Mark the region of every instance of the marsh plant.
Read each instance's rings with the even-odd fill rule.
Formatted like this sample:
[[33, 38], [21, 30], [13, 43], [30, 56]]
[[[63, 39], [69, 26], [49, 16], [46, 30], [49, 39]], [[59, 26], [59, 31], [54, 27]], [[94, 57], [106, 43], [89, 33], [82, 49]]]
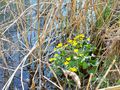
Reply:
[[96, 72], [98, 64], [99, 64], [98, 59], [96, 55], [94, 53], [96, 49], [96, 47], [94, 45], [90, 44], [90, 37], [86, 38], [84, 34], [80, 34], [76, 36], [72, 39], [67, 39], [65, 43], [59, 43], [54, 50], [55, 50], [54, 56], [49, 59], [49, 62], [51, 62], [52, 67], [55, 71], [57, 75], [61, 76], [62, 75], [62, 71], [61, 73], [59, 67], [65, 69], [63, 70], [68, 70], [75, 73], [80, 77], [85, 77], [85, 76], [90, 74], [92, 73], [94, 74]]

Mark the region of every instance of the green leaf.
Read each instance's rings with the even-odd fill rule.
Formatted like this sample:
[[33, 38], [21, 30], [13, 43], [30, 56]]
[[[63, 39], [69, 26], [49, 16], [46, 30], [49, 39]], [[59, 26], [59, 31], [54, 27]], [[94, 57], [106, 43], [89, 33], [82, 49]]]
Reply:
[[66, 54], [65, 50], [62, 50], [61, 52], [61, 56], [65, 56]]
[[90, 46], [92, 45], [88, 44], [86, 45], [85, 45], [87, 49], [90, 49], [92, 47]]
[[79, 63], [78, 61], [80, 67], [81, 66], [83, 65], [83, 62], [80, 61]]
[[108, 19], [110, 17], [111, 11], [110, 7], [108, 6], [107, 6], [104, 11], [103, 14], [103, 16], [104, 20]]
[[120, 84], [120, 78], [117, 82], [117, 84]]
[[91, 81], [93, 82], [96, 81], [97, 77], [95, 76], [94, 76]]
[[69, 66], [72, 67], [76, 66], [77, 64], [78, 63], [74, 61], [70, 61]]
[[92, 73], [93, 74], [97, 73], [96, 72], [97, 67], [95, 67], [87, 71], [90, 75]]
[[58, 74], [56, 75], [62, 75], [63, 72], [59, 69], [57, 69], [54, 71]]
[[84, 61], [82, 67], [83, 65], [83, 69], [86, 69], [90, 66], [85, 62]]

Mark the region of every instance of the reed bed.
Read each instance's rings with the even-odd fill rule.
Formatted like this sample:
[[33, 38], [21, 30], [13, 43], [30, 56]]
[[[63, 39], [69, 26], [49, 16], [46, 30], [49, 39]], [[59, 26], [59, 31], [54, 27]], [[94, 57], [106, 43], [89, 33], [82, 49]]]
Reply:
[[[10, 89], [13, 90], [17, 88], [21, 90], [25, 90], [29, 89], [34, 90], [58, 90], [80, 90], [78, 89], [85, 90], [103, 90], [101, 88], [105, 88], [104, 90], [119, 90], [120, 78], [120, 68], [119, 64], [120, 48], [120, 9], [119, 4], [120, 6], [120, 0], [35, 0], [1, 0], [0, 3], [0, 74], [1, 72], [0, 81], [0, 87], [2, 90], [6, 90]], [[90, 43], [96, 46], [95, 54], [99, 59], [99, 65], [96, 74], [90, 74], [86, 77], [78, 76], [74, 73], [63, 69], [60, 67], [64, 74], [61, 78], [66, 78], [66, 83], [61, 82], [60, 78], [52, 67], [52, 63], [49, 62], [49, 60], [53, 55], [55, 53], [54, 48], [60, 43], [66, 43], [67, 39], [71, 39], [81, 33], [85, 35], [86, 38], [90, 37]], [[76, 83], [73, 87], [69, 87], [67, 83], [69, 83], [68, 77], [64, 76], [68, 74], [73, 78], [72, 80]], [[108, 89], [113, 86], [118, 88], [116, 89]], [[74, 78], [74, 74], [78, 79]], [[51, 77], [55, 77], [52, 80]]]

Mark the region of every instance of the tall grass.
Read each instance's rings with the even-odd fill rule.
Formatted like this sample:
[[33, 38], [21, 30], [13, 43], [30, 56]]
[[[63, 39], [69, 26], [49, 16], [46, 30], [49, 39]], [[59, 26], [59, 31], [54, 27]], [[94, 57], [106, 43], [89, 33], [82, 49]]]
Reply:
[[[110, 81], [111, 79], [110, 75], [112, 75], [115, 73], [119, 74], [119, 60], [118, 58], [120, 54], [120, 32], [119, 28], [120, 24], [119, 10], [119, 6], [120, 0], [85, 0], [84, 2], [81, 0], [72, 0], [66, 3], [62, 0], [38, 0], [33, 5], [30, 0], [1, 0], [0, 3], [0, 61], [0, 71], [5, 79], [1, 81], [0, 87], [2, 87], [2, 90], [12, 89], [16, 87], [25, 90], [28, 88], [34, 90], [36, 89], [41, 90], [47, 88], [47, 84], [46, 83], [50, 82], [57, 88], [61, 90], [65, 90], [63, 86], [55, 72], [51, 67], [51, 65], [49, 62], [49, 58], [53, 55], [54, 51], [53, 48], [60, 42], [66, 43], [66, 38], [72, 38], [80, 33], [84, 33], [87, 37], [91, 36], [91, 43], [96, 45], [97, 49], [96, 54], [100, 59], [101, 64], [100, 64], [98, 72], [94, 75], [90, 75], [90, 77], [82, 79], [82, 89], [90, 90], [94, 90], [97, 85], [97, 90], [101, 87], [108, 87], [112, 85], [117, 85], [118, 81], [112, 79], [114, 82]], [[56, 80], [52, 81], [50, 78], [51, 72]], [[111, 65], [111, 61], [117, 56], [116, 62]], [[18, 84], [14, 84], [16, 79], [18, 79]], [[110, 70], [114, 64], [113, 71]], [[26, 78], [24, 73], [28, 74]], [[118, 78], [117, 76], [113, 78]], [[100, 81], [101, 77], [103, 79]], [[106, 78], [107, 76], [108, 74], [108, 78]]]

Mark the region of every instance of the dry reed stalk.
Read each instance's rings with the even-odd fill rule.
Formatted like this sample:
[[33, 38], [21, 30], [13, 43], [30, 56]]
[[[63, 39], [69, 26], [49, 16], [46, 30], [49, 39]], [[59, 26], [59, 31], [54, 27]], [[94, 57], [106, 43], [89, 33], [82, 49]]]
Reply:
[[101, 84], [104, 80], [108, 74], [110, 70], [116, 61], [117, 60], [113, 60], [108, 69], [104, 75], [101, 79], [95, 90], [98, 90]]
[[116, 85], [118, 86], [106, 87], [108, 88], [98, 89], [99, 90], [120, 90], [120, 85]]
[[39, 86], [38, 84], [40, 90], [42, 87], [42, 82], [43, 70], [42, 66], [43, 68], [43, 66], [41, 62], [42, 60], [42, 54], [41, 56], [42, 52], [42, 46], [41, 42], [42, 44], [40, 34], [41, 34], [40, 27], [40, 0], [37, 0], [37, 16], [38, 26], [37, 30], [38, 28], [38, 35], [37, 33], [38, 37], [38, 44], [39, 42], [38, 49], [39, 49], [38, 54], [39, 62], [38, 63], [38, 67], [39, 71], [38, 69], [39, 82]]
[[52, 81], [48, 78], [44, 76], [43, 76], [46, 80], [50, 82], [55, 86], [61, 90], [62, 90], [61, 87], [59, 87], [56, 83]]
[[93, 74], [90, 74], [88, 83], [86, 89], [87, 90], [89, 90], [90, 83], [93, 76]]
[[117, 64], [115, 64], [115, 66], [120, 76], [120, 71]]
[[73, 81], [76, 83], [78, 88], [81, 89], [81, 82], [79, 76], [74, 72], [72, 72], [68, 70], [64, 70], [63, 68], [59, 67], [57, 68], [61, 69], [67, 80], [69, 75], [71, 78], [72, 76]]
[[72, 7], [71, 5], [72, 9], [72, 12], [75, 13], [76, 11], [75, 12], [76, 8], [76, 0], [72, 0]]
[[51, 67], [49, 63], [47, 63], [47, 65], [52, 73], [53, 73], [54, 76], [57, 81], [58, 84], [60, 88], [60, 90], [63, 90], [63, 88], [61, 84], [60, 83], [59, 79], [58, 79], [56, 74], [52, 68]]

